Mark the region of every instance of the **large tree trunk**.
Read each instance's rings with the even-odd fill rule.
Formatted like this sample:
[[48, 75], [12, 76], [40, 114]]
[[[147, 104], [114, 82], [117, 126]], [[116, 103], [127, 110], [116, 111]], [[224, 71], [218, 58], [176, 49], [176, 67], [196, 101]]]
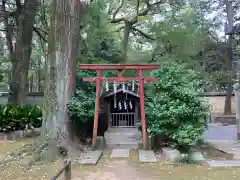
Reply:
[[17, 26], [17, 34], [15, 51], [11, 57], [12, 67], [12, 74], [10, 82], [10, 89], [8, 103], [15, 106], [19, 105], [21, 106], [25, 105], [26, 97], [26, 93], [28, 90], [28, 72], [30, 59], [32, 48], [32, 43], [33, 29], [34, 21], [37, 9], [38, 1], [39, 0], [27, 0], [22, 7], [18, 7], [19, 10], [19, 8], [23, 8], [19, 14], [18, 13]]
[[68, 144], [70, 141], [70, 134], [69, 129], [70, 121], [69, 116], [67, 110], [67, 104], [71, 99], [75, 92], [76, 67], [76, 61], [79, 42], [78, 40], [80, 35], [80, 22], [82, 18], [83, 5], [80, 0], [52, 0], [52, 13], [50, 23], [49, 36], [48, 57], [45, 88], [44, 97], [43, 118], [42, 137], [48, 137], [54, 139], [58, 141], [62, 144]]

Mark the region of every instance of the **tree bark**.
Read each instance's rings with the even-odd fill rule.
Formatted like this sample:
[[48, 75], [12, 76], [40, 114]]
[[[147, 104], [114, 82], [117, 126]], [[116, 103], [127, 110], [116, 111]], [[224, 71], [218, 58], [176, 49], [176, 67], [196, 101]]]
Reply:
[[[227, 62], [228, 78], [227, 91], [227, 95], [225, 100], [224, 113], [226, 115], [231, 114], [231, 102], [233, 86], [232, 79], [231, 75], [228, 73], [232, 71], [232, 59], [233, 55], [232, 50], [232, 35], [230, 34], [228, 38], [227, 58]], [[233, 28], [233, 12], [232, 1], [225, 0], [226, 5], [227, 17], [229, 27]]]
[[232, 83], [228, 83], [227, 86], [227, 94], [225, 99], [224, 112], [225, 115], [229, 115], [232, 114], [231, 107], [232, 92], [233, 88], [232, 87]]
[[124, 21], [125, 25], [124, 30], [124, 35], [122, 43], [122, 63], [126, 63], [127, 61], [128, 44], [129, 40], [129, 36], [132, 29], [132, 25], [131, 22], [130, 22], [127, 20]]
[[225, 100], [224, 109], [224, 114], [226, 115], [230, 115], [232, 113], [231, 108], [231, 103], [233, 87], [232, 78], [230, 74], [229, 73], [232, 69], [232, 36], [230, 35], [228, 39], [228, 47], [227, 51], [228, 55], [227, 60], [228, 78], [227, 87], [227, 92]]
[[82, 19], [84, 6], [80, 0], [52, 0], [52, 13], [50, 21], [50, 25], [48, 37], [49, 44], [48, 49], [48, 57], [46, 73], [46, 79], [44, 95], [43, 117], [42, 136], [57, 140], [62, 144], [69, 144], [71, 139], [71, 135], [69, 131], [70, 125], [70, 119], [67, 110], [67, 104], [72, 98], [75, 92], [76, 68], [76, 63], [77, 53], [79, 45], [80, 27], [80, 22]]
[[17, 14], [17, 29], [16, 46], [12, 56], [11, 57], [12, 68], [11, 70], [12, 74], [10, 82], [10, 86], [8, 102], [10, 104], [16, 106], [20, 105], [21, 106], [25, 105], [26, 97], [26, 93], [28, 90], [28, 72], [30, 59], [32, 48], [32, 44], [33, 28], [36, 12], [37, 10], [38, 0], [29, 0], [24, 2], [26, 3], [21, 7], [16, 7], [23, 10], [19, 10], [20, 14]]
[[[4, 27], [6, 31], [5, 32], [6, 37], [6, 41], [8, 49], [8, 59], [11, 60], [12, 58], [14, 49], [13, 48], [13, 43], [12, 39], [13, 35], [13, 28], [11, 24], [9, 22], [9, 16], [5, 15], [4, 18]], [[6, 0], [2, 0], [2, 11], [5, 12], [6, 12]], [[8, 84], [10, 84], [12, 75], [11, 74], [10, 70], [8, 73]]]

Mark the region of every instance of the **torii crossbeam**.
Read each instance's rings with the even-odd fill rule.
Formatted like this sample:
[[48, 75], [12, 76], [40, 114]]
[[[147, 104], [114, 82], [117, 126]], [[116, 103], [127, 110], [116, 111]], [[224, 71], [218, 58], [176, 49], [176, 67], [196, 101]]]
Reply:
[[[103, 80], [110, 82], [124, 82], [135, 81], [139, 81], [140, 99], [141, 125], [142, 123], [142, 140], [144, 149], [148, 149], [148, 143], [146, 121], [145, 117], [144, 102], [144, 82], [150, 82], [155, 81], [155, 77], [145, 78], [144, 78], [142, 70], [151, 70], [158, 69], [161, 67], [158, 65], [151, 65], [147, 64], [139, 65], [132, 64], [128, 65], [114, 64], [81, 64], [80, 67], [81, 70], [96, 70], [97, 72], [97, 77], [91, 78], [83, 78], [83, 81], [90, 82], [96, 82], [96, 96], [95, 107], [94, 124], [93, 131], [92, 148], [94, 149], [96, 146], [96, 140], [98, 129], [98, 122], [99, 108], [100, 94], [100, 90], [101, 80], [105, 79]], [[118, 70], [118, 77], [114, 77], [104, 78], [100, 75], [102, 70]], [[123, 77], [122, 75], [125, 70], [138, 70], [138, 76], [136, 77]]]

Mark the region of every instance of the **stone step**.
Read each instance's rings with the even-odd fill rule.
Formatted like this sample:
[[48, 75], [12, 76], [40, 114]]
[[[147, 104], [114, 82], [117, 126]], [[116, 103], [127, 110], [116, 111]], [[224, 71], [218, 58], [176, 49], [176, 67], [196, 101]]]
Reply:
[[121, 137], [129, 137], [142, 136], [136, 133], [132, 134], [122, 133], [110, 133], [112, 134], [105, 133], [105, 136], [114, 137], [120, 136]]
[[109, 128], [105, 133], [105, 135], [123, 135], [123, 134], [127, 136], [137, 135], [141, 135], [141, 133], [135, 128]]
[[139, 131], [134, 128], [135, 129], [129, 128], [125, 128], [122, 130], [118, 130], [121, 128], [113, 128], [115, 129], [111, 128], [111, 130], [108, 130], [104, 133], [110, 133], [108, 134], [115, 133], [113, 134], [118, 133], [123, 133], [123, 132], [127, 134], [132, 134], [141, 133]]
[[106, 133], [103, 135], [108, 136], [123, 136], [127, 137], [140, 136], [138, 134], [134, 133], [126, 133], [122, 132], [124, 133], [120, 133], [116, 132], [118, 133]]
[[115, 141], [113, 142], [118, 141], [123, 141], [136, 142], [141, 140], [142, 139], [137, 140], [137, 139], [126, 138], [122, 138], [118, 137], [120, 138], [115, 138], [105, 137], [105, 141]]
[[105, 146], [105, 148], [110, 149], [134, 149], [135, 150], [139, 148], [139, 144], [137, 143], [130, 143], [132, 144], [128, 143], [124, 143], [126, 144], [120, 143], [122, 144], [110, 143], [106, 143]]
[[108, 144], [138, 144], [142, 142], [140, 141], [131, 141], [127, 140], [129, 141], [123, 140], [105, 140], [105, 143]]
[[119, 139], [115, 140], [105, 140], [106, 143], [113, 144], [136, 144], [141, 143], [141, 140], [137, 141], [138, 140], [126, 140]]
[[133, 139], [140, 139], [141, 137], [141, 135], [135, 134], [131, 134], [131, 135], [123, 133], [122, 134], [118, 133], [120, 134], [109, 134], [105, 133], [104, 135], [105, 139], [108, 138], [123, 138], [123, 139], [127, 138], [128, 140], [128, 138]]
[[128, 158], [130, 153], [130, 150], [128, 149], [113, 149], [110, 157], [113, 158]]
[[113, 134], [109, 134], [105, 133], [104, 136], [104, 137], [113, 138], [132, 138], [136, 139], [141, 137], [141, 135], [135, 134], [126, 134], [124, 133], [120, 134], [122, 133], [116, 134], [118, 133], [115, 134], [111, 133]]
[[133, 127], [126, 128], [121, 127], [117, 128], [108, 128], [106, 132], [125, 132], [123, 131], [128, 132], [138, 132], [138, 129], [136, 128], [131, 128]]
[[110, 148], [127, 149], [138, 149], [139, 147], [139, 142], [141, 142], [141, 133], [139, 133], [137, 128], [110, 128], [105, 132], [104, 136], [106, 147], [106, 148]]

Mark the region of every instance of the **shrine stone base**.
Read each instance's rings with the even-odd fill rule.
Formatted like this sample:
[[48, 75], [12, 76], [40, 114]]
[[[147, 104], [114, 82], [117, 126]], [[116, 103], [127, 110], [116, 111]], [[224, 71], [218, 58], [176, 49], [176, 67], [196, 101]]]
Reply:
[[105, 148], [114, 149], [138, 149], [141, 143], [142, 143], [141, 138], [141, 132], [139, 132], [137, 128], [108, 128], [104, 135], [105, 143]]

